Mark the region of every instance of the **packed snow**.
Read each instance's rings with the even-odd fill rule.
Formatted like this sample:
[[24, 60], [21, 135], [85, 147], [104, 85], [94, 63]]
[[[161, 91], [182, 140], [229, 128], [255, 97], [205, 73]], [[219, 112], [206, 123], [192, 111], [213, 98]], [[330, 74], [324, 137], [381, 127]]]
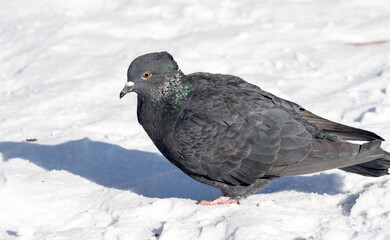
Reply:
[[[194, 204], [198, 200], [216, 198], [220, 190], [196, 182], [185, 175], [161, 156], [136, 119], [136, 94], [130, 94], [119, 101], [119, 93], [125, 83], [128, 64], [136, 57], [145, 53], [165, 50], [172, 54], [184, 73], [205, 72], [234, 74], [279, 96], [296, 102], [320, 116], [349, 125], [373, 131], [386, 139], [390, 139], [390, 42], [390, 5], [387, 0], [242, 0], [165, 1], [123, 0], [66, 0], [55, 1], [45, 0], [0, 1], [0, 239], [156, 239], [163, 240], [182, 239], [228, 240], [245, 239], [390, 239], [390, 177], [368, 178], [336, 170], [309, 175], [279, 178], [259, 193], [241, 201], [241, 205], [202, 206]], [[382, 142], [383, 149], [390, 150], [390, 142]], [[362, 45], [376, 41], [385, 42]]]

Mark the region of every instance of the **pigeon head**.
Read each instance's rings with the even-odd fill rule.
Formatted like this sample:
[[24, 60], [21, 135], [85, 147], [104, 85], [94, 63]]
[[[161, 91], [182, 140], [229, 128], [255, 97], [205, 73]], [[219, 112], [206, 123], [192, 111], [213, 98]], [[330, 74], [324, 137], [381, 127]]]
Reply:
[[128, 69], [127, 74], [127, 82], [125, 86], [122, 90], [120, 94], [120, 98], [130, 92], [135, 92], [141, 95], [147, 95], [152, 90], [158, 86], [162, 85], [165, 80], [167, 75], [172, 75], [179, 72], [178, 66], [172, 56], [167, 52], [156, 52], [142, 55], [133, 60]]

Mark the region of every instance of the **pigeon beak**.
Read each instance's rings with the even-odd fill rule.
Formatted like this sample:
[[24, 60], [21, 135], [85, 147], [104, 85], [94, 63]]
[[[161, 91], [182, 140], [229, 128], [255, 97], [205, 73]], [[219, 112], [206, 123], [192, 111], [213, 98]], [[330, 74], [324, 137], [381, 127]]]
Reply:
[[128, 81], [125, 85], [121, 92], [120, 93], [119, 98], [120, 96], [120, 99], [132, 90], [134, 86], [134, 83], [130, 81]]

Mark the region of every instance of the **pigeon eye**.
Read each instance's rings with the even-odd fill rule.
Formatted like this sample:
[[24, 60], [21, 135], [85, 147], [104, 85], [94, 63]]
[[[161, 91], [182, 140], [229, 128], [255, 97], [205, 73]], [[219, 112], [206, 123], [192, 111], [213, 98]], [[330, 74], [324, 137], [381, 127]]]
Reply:
[[145, 72], [142, 77], [143, 79], [147, 79], [151, 77], [152, 74], [149, 72]]

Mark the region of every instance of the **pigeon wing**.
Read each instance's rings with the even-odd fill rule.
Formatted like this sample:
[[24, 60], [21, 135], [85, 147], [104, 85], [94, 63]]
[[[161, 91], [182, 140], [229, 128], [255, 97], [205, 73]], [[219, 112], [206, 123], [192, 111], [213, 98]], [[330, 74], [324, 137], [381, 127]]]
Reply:
[[329, 134], [334, 135], [344, 140], [370, 141], [375, 140], [379, 140], [384, 141], [384, 139], [372, 132], [361, 129], [356, 128], [341, 124], [325, 119], [314, 114], [302, 108], [297, 111], [301, 116], [309, 122], [315, 125], [321, 129]]
[[[299, 105], [295, 103], [278, 97], [270, 93], [260, 90], [264, 96], [272, 100], [274, 104], [283, 108], [289, 111], [293, 111], [301, 116], [297, 118], [302, 118], [320, 130], [321, 134], [325, 133], [330, 136], [335, 136], [343, 140], [369, 141], [375, 140], [379, 140], [384, 141], [384, 139], [372, 132], [352, 127], [342, 124], [331, 121], [316, 115], [305, 109]], [[313, 134], [319, 130], [312, 129]], [[308, 126], [307, 122], [305, 125]]]
[[301, 123], [293, 118], [288, 112], [274, 106], [273, 102], [256, 91], [247, 91], [241, 87], [236, 89], [232, 87], [226, 88], [219, 86], [219, 88], [210, 87], [197, 92], [192, 97], [183, 111], [175, 127], [173, 139], [175, 139], [177, 149], [181, 157], [180, 163], [175, 163], [190, 175], [235, 186], [240, 185], [246, 186], [252, 184], [261, 177], [278, 162], [284, 165], [301, 161], [311, 152], [311, 144], [312, 136]]

